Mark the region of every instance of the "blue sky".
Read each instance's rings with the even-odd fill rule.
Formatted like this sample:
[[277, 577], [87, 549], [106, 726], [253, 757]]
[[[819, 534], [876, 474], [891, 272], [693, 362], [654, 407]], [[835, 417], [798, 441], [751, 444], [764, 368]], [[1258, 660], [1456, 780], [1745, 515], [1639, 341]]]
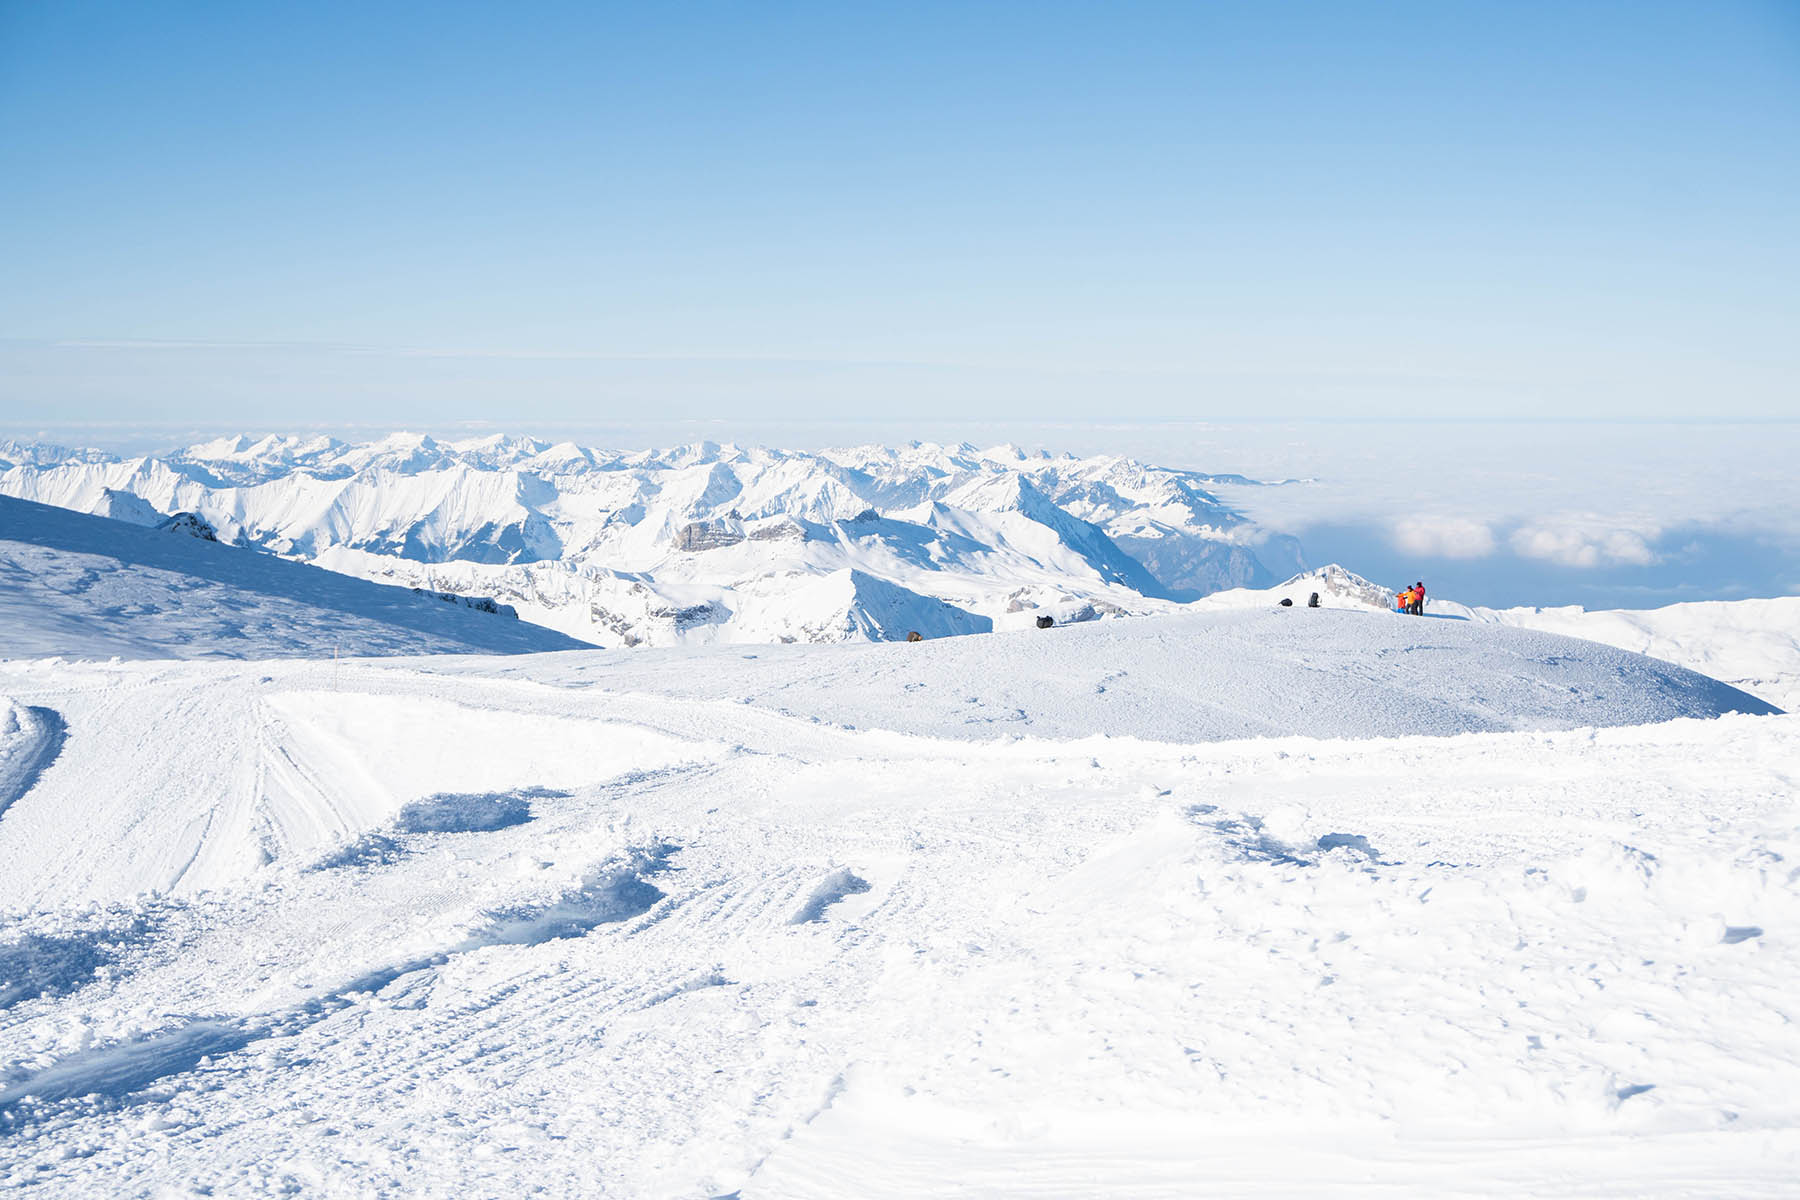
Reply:
[[160, 420], [260, 427], [343, 421], [497, 420], [508, 423], [665, 418], [817, 419], [910, 413], [926, 418], [1570, 417], [1685, 420], [1793, 417], [1800, 359], [1800, 4], [1763, 2], [1008, 5], [789, 5], [0, 3], [0, 425]]

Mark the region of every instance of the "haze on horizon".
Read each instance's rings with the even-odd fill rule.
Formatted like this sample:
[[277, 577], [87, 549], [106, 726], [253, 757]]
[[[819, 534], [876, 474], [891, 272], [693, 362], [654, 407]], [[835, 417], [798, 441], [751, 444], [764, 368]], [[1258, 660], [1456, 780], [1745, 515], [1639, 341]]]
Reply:
[[1410, 418], [1776, 420], [1794, 416], [1800, 321], [1800, 10], [1776, 0], [1481, 8], [1459, 5], [931, 5], [884, 13], [819, 6], [352, 6], [0, 5], [0, 433], [135, 423], [278, 429], [342, 422], [421, 426], [699, 420], [732, 423]]

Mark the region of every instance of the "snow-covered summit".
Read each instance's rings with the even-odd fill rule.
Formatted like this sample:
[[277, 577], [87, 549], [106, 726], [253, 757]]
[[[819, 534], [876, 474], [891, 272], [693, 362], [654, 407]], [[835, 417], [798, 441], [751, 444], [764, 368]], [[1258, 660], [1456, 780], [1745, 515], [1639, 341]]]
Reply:
[[969, 616], [955, 627], [1003, 626], [1024, 608], [1094, 614], [1162, 612], [1174, 601], [1273, 579], [1253, 548], [1249, 523], [1207, 491], [1208, 475], [1157, 468], [1115, 456], [1089, 458], [960, 445], [861, 446], [812, 454], [708, 442], [628, 453], [505, 436], [443, 441], [414, 432], [361, 443], [297, 436], [225, 437], [162, 455], [127, 459], [54, 447], [0, 447], [0, 494], [148, 522], [123, 510], [131, 499], [150, 506], [150, 515], [192, 512], [234, 543], [410, 586], [494, 594], [533, 619], [582, 638], [634, 645], [711, 641], [772, 641], [807, 634], [757, 615], [790, 591], [796, 608], [817, 602], [820, 581], [847, 571], [881, 586], [853, 588], [841, 617], [808, 626], [869, 638], [891, 623], [859, 608], [859, 597], [910, 595], [921, 614], [946, 605]]

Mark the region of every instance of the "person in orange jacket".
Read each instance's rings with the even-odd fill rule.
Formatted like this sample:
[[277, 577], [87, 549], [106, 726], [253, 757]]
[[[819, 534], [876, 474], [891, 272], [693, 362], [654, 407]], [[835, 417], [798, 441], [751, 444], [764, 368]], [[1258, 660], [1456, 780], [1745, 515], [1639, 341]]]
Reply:
[[1403, 613], [1411, 613], [1413, 593], [1411, 588], [1405, 588], [1396, 594], [1396, 611]]

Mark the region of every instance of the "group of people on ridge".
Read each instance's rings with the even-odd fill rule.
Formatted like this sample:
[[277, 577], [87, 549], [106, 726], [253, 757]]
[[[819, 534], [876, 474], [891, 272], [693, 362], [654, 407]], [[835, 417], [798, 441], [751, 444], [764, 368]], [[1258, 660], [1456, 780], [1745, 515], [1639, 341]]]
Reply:
[[1425, 588], [1421, 581], [1402, 590], [1396, 596], [1396, 611], [1412, 615], [1422, 615], [1426, 596]]

